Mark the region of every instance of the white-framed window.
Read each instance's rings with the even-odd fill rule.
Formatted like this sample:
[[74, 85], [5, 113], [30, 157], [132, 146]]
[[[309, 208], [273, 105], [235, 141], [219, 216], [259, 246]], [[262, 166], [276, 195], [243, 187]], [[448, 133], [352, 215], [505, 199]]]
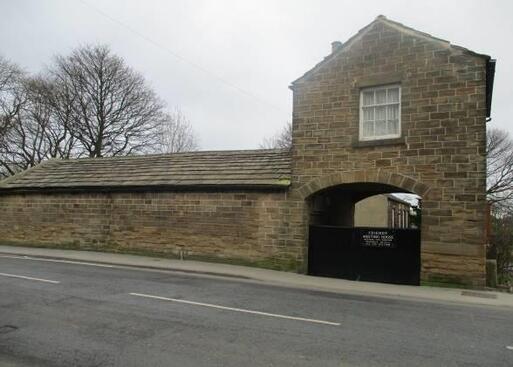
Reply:
[[401, 136], [401, 118], [400, 114], [401, 108], [401, 89], [400, 85], [388, 85], [384, 86], [367, 88], [362, 89], [360, 93], [360, 116], [359, 139], [364, 141], [397, 138]]

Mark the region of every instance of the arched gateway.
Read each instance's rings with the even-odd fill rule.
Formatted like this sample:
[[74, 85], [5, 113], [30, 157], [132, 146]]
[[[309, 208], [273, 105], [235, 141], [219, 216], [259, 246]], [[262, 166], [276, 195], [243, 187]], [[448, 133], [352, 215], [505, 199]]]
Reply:
[[[478, 287], [485, 285], [486, 121], [490, 114], [495, 63], [491, 58], [417, 31], [380, 16], [344, 43], [333, 42], [331, 54], [293, 83], [292, 149], [194, 152], [145, 156], [50, 160], [0, 182], [0, 244], [137, 252], [191, 259], [224, 261], [276, 269], [361, 279], [417, 284], [419, 280], [462, 284]], [[413, 193], [422, 198], [421, 223], [412, 229], [405, 225], [405, 212], [394, 192]], [[365, 222], [365, 218], [379, 209], [358, 210], [373, 197], [390, 210], [390, 221], [375, 231], [366, 227], [377, 226], [378, 220]]]
[[[307, 270], [308, 274], [344, 278], [353, 280], [374, 281], [415, 285], [420, 284], [421, 248], [421, 234], [430, 232], [429, 224], [422, 224], [422, 228], [406, 226], [397, 227], [388, 225], [372, 226], [368, 225], [363, 227], [355, 225], [355, 207], [358, 202], [377, 195], [396, 193], [415, 193], [420, 199], [429, 200], [430, 187], [406, 175], [378, 170], [369, 170], [333, 174], [313, 179], [299, 190], [308, 207], [307, 262]], [[409, 216], [410, 204], [405, 215]], [[380, 210], [379, 206], [373, 210]]]

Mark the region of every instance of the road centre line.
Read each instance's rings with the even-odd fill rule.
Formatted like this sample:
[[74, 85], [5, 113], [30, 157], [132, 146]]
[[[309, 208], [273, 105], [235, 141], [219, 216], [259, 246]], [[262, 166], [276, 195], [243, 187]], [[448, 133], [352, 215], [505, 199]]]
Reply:
[[39, 258], [27, 256], [3, 255], [0, 255], [0, 258], [6, 258], [17, 259], [28, 260], [37, 261], [50, 262], [63, 263], [80, 265], [91, 266], [110, 268], [114, 268], [115, 266], [113, 265], [84, 262], [80, 261], [64, 260], [57, 259]]
[[154, 299], [167, 301], [179, 303], [212, 308], [237, 312], [246, 313], [264, 316], [286, 319], [321, 324], [329, 325], [334, 326], [340, 326], [340, 323], [320, 320], [299, 317], [283, 315], [245, 309], [224, 306], [206, 303], [185, 300], [158, 296], [145, 294], [135, 293], [130, 293], [130, 295], [134, 296]]
[[61, 282], [59, 281], [50, 280], [44, 279], [31, 277], [19, 275], [3, 273], [0, 273], [0, 276], [8, 277], [13, 278], [17, 278], [27, 280], [37, 281], [55, 284], [59, 284]]

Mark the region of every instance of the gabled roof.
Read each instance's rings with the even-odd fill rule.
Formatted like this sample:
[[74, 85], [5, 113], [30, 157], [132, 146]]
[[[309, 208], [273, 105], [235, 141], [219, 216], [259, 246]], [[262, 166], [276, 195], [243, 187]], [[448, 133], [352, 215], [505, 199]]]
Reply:
[[50, 160], [0, 182], [0, 194], [9, 192], [94, 190], [170, 189], [203, 188], [207, 187], [260, 188], [285, 188], [290, 185], [291, 167], [290, 151], [285, 150], [240, 150], [236, 151], [209, 151], [139, 156], [61, 160]]
[[299, 78], [292, 82], [290, 88], [293, 89], [295, 85], [301, 82], [316, 71], [321, 67], [342, 53], [349, 49], [352, 44], [353, 44], [369, 31], [376, 23], [382, 23], [394, 28], [401, 32], [405, 32], [413, 36], [424, 38], [430, 41], [439, 43], [443, 48], [453, 48], [472, 55], [485, 58], [487, 60], [492, 59], [488, 55], [477, 53], [466, 48], [452, 44], [448, 41], [414, 29], [397, 22], [391, 20], [380, 14], [374, 21], [358, 31], [355, 35], [350, 38], [333, 52]]

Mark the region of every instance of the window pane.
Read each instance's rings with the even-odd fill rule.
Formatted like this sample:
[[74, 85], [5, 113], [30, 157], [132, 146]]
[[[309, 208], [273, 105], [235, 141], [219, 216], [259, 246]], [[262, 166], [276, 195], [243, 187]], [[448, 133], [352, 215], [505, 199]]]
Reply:
[[363, 121], [373, 121], [374, 119], [374, 109], [373, 107], [369, 107], [367, 108], [363, 108]]
[[383, 90], [377, 90], [376, 93], [376, 104], [385, 104], [387, 101], [387, 94], [386, 89], [381, 89]]
[[395, 87], [397, 88], [392, 88], [388, 89], [388, 103], [395, 103], [399, 102], [399, 88]]
[[363, 127], [363, 136], [365, 137], [369, 137], [374, 136], [374, 123], [372, 122], [364, 122]]
[[387, 120], [387, 106], [381, 106], [375, 108], [375, 120], [378, 121], [378, 120], [385, 121]]
[[387, 129], [387, 123], [384, 119], [383, 121], [376, 121], [375, 124], [375, 135], [378, 136], [386, 135], [388, 134]]
[[[369, 88], [361, 90], [361, 126], [361, 137], [368, 139], [384, 139], [399, 135], [400, 127], [399, 123], [401, 110], [400, 101], [400, 86], [388, 87], [383, 87]], [[396, 211], [396, 218], [399, 214], [399, 211]]]
[[388, 134], [392, 135], [393, 134], [398, 134], [399, 130], [398, 129], [398, 120], [389, 120], [388, 123]]
[[372, 91], [365, 91], [367, 92], [363, 92], [363, 106], [367, 106], [375, 104], [374, 103], [374, 92]]
[[397, 104], [393, 105], [391, 105], [387, 106], [387, 119], [390, 120], [397, 120], [399, 115], [399, 105]]

